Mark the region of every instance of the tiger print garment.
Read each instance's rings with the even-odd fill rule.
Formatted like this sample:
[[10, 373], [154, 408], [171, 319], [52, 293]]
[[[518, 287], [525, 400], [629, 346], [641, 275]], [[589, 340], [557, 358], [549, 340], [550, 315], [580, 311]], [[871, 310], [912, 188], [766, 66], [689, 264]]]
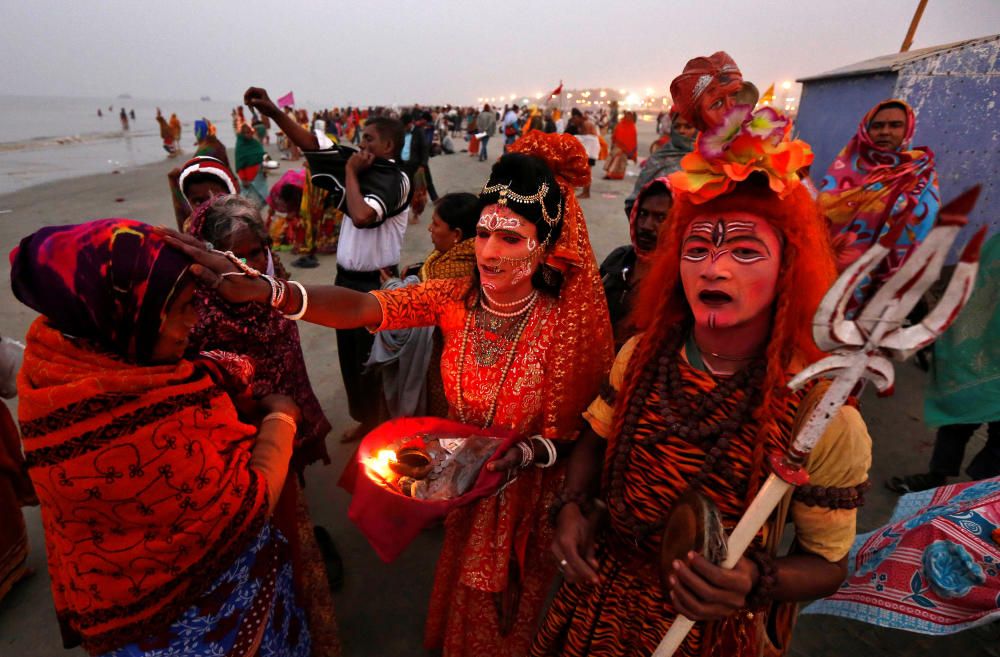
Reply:
[[[672, 435], [651, 439], [666, 427], [660, 407], [662, 387], [655, 385], [642, 407], [634, 441], [626, 452], [622, 493], [625, 504], [616, 508], [607, 494], [621, 435], [608, 435], [610, 399], [597, 399], [586, 414], [596, 432], [609, 438], [604, 463], [602, 495], [608, 504], [609, 521], [597, 539], [600, 584], [596, 586], [562, 584], [530, 652], [535, 657], [558, 655], [566, 657], [649, 657], [665, 634], [676, 614], [662, 585], [659, 561], [661, 526], [676, 499], [688, 489], [688, 482], [700, 471], [707, 455], [703, 448]], [[700, 491], [718, 506], [725, 528], [730, 532], [742, 515], [758, 426], [757, 422], [745, 422], [729, 438], [729, 444], [721, 458], [731, 469], [731, 474], [722, 477], [715, 468]], [[716, 379], [678, 358], [683, 391], [703, 395], [716, 387]], [[793, 398], [770, 431], [765, 432], [769, 450], [783, 448], [788, 442], [798, 398]], [[702, 655], [706, 638], [703, 624], [697, 624], [676, 655]], [[620, 352], [610, 380], [614, 392], [624, 387], [622, 373], [638, 340], [634, 337]], [[707, 422], [728, 418], [747, 391], [743, 390], [723, 401]], [[636, 523], [653, 527], [652, 531], [635, 533]], [[737, 636], [750, 628], [731, 627]]]

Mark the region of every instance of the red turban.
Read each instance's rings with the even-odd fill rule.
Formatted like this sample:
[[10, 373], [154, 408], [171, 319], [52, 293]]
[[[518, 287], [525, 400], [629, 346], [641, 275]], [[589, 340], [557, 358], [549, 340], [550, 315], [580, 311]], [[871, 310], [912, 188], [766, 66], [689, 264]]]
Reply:
[[671, 82], [670, 89], [674, 104], [680, 115], [702, 131], [714, 126], [715, 122], [705, 115], [705, 109], [709, 108], [717, 99], [729, 97], [739, 91], [743, 83], [742, 75], [734, 60], [726, 52], [720, 51], [708, 57], [697, 57], [688, 61], [682, 73]]

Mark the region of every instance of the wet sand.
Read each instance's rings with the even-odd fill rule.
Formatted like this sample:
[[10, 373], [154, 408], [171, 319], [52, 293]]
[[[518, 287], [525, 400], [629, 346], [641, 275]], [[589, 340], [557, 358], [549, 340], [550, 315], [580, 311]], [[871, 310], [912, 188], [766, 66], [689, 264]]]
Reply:
[[[382, 564], [346, 515], [349, 498], [335, 483], [355, 447], [338, 442], [343, 431], [354, 425], [347, 414], [333, 330], [302, 323], [300, 329], [311, 381], [334, 428], [326, 440], [334, 463], [328, 466], [312, 465], [306, 472], [308, 502], [315, 522], [329, 528], [345, 563], [345, 585], [334, 597], [345, 655], [422, 656], [422, 626], [442, 530], [425, 531], [395, 563]], [[129, 217], [155, 224], [175, 225], [165, 174], [184, 157], [123, 171], [119, 175], [103, 174], [48, 183], [0, 196], [0, 248], [5, 256], [21, 238], [43, 226], [79, 222], [102, 217]], [[889, 475], [920, 471], [928, 461], [934, 435], [922, 425], [923, 373], [910, 363], [898, 366], [896, 396], [886, 400], [866, 399], [863, 410], [874, 440], [873, 488], [859, 518], [859, 532], [872, 529], [887, 520], [897, 498], [880, 484]], [[1000, 655], [1000, 623], [939, 640], [826, 616], [810, 616], [800, 619], [789, 655], [814, 656], [985, 654]], [[37, 657], [85, 654], [79, 649], [68, 653], [62, 647], [50, 594], [38, 508], [25, 509], [31, 547], [29, 563], [37, 573], [17, 586], [0, 605], [0, 654], [4, 657]], [[605, 182], [598, 162], [590, 200], [581, 200], [598, 261], [629, 238], [623, 203], [636, 178]], [[487, 178], [489, 165], [461, 153], [432, 158], [431, 167], [438, 192], [478, 191]], [[0, 257], [0, 334], [21, 339], [36, 314], [17, 302], [9, 289], [9, 259]], [[431, 249], [427, 226], [431, 214], [426, 209], [419, 224], [408, 227], [402, 258], [403, 264], [421, 261]], [[295, 278], [307, 283], [333, 283], [336, 259], [321, 256], [321, 267], [310, 270], [289, 268]], [[652, 138], [652, 124], [640, 124], [640, 152], [645, 152]], [[983, 446], [979, 435], [970, 443], [969, 456]], [[502, 148], [495, 137], [489, 145], [494, 158]], [[274, 181], [290, 166], [286, 162], [269, 180]], [[16, 399], [5, 402], [15, 411]], [[293, 258], [283, 253], [286, 264]]]

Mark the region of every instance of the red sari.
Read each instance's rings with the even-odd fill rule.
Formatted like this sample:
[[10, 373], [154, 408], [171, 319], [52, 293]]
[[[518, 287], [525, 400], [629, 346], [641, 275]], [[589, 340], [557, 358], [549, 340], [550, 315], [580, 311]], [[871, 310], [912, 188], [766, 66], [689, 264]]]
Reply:
[[[556, 573], [555, 563], [547, 553], [552, 536], [544, 511], [553, 501], [563, 476], [562, 467], [546, 469], [533, 468], [522, 472], [514, 483], [499, 494], [452, 512], [447, 518], [445, 541], [437, 567], [424, 643], [429, 648], [444, 646], [446, 655], [526, 655], [548, 588]], [[391, 292], [376, 292], [387, 319], [379, 329], [395, 329], [437, 324], [445, 337], [440, 369], [452, 419], [456, 417], [459, 369], [463, 369], [461, 384], [466, 422], [485, 426], [494, 397], [498, 402], [493, 426], [512, 429], [526, 437], [543, 432], [543, 383], [556, 332], [556, 301], [548, 298], [538, 304], [526, 326], [512, 367], [501, 386], [505, 358], [487, 367], [478, 362], [475, 350], [467, 347], [464, 362], [459, 363], [467, 312], [461, 297], [470, 284], [468, 279], [437, 280]], [[513, 634], [502, 636], [495, 599], [506, 592], [519, 590], [520, 600], [515, 613]], [[480, 340], [499, 341], [496, 335], [473, 326], [468, 341], [471, 346]]]
[[[573, 440], [577, 435], [582, 413], [606, 376], [612, 359], [613, 344], [607, 307], [583, 216], [571, 188], [589, 183], [589, 167], [582, 146], [572, 137], [531, 132], [511, 148], [542, 157], [556, 174], [565, 202], [563, 232], [545, 261], [563, 272], [564, 280], [558, 299], [542, 295], [531, 313], [520, 339], [509, 371], [504, 378], [505, 355], [491, 363], [483, 356], [491, 343], [506, 355], [509, 342], [467, 318], [471, 310], [464, 297], [470, 285], [469, 278], [436, 280], [392, 291], [373, 291], [383, 308], [383, 330], [438, 325], [444, 337], [441, 372], [452, 418], [457, 416], [460, 401], [466, 422], [485, 424], [494, 401], [497, 409], [492, 425], [513, 429], [527, 437], [536, 434], [555, 440]], [[498, 494], [452, 512], [446, 520], [446, 538], [436, 572], [425, 635], [426, 648], [443, 647], [445, 657], [489, 655], [519, 657], [527, 654], [557, 566], [549, 551], [552, 537], [546, 514], [561, 485], [565, 467], [561, 464], [548, 469], [531, 468], [521, 471], [516, 481]]]

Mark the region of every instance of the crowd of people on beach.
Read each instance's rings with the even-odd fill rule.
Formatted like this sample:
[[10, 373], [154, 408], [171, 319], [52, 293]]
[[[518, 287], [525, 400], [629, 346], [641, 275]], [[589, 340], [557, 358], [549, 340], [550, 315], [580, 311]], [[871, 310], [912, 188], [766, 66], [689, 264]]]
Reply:
[[[849, 278], [833, 333], [857, 325], [881, 288], [912, 273], [906, 264], [937, 227], [958, 225], [970, 208], [942, 207], [933, 151], [912, 145], [916, 113], [901, 99], [886, 99], [860, 118], [857, 132], [824, 175], [811, 171], [812, 149], [791, 136], [791, 120], [758, 100], [733, 58], [722, 52], [692, 59], [671, 83], [672, 108], [656, 118], [658, 133], [649, 153], [639, 153], [636, 113], [612, 105], [596, 115], [557, 107], [341, 107], [312, 112], [274, 102], [264, 88], [250, 87], [233, 115], [232, 159], [209, 120], [194, 121], [195, 153], [168, 176], [177, 230], [119, 218], [40, 228], [11, 252], [11, 285], [18, 300], [39, 314], [26, 335], [0, 343], [0, 394], [17, 398], [17, 423], [0, 407], [0, 598], [27, 573], [23, 504], [40, 504], [54, 603], [65, 645], [97, 655], [335, 655], [341, 652], [331, 592], [336, 537], [312, 520], [302, 489], [310, 463], [331, 463], [326, 441], [331, 427], [308, 376], [298, 322], [333, 328], [350, 417], [357, 423], [341, 440], [362, 442], [341, 480], [351, 491], [371, 473], [361, 458], [394, 421], [445, 417], [473, 434], [493, 430], [510, 438], [481, 469], [482, 494], [449, 508], [426, 621], [424, 646], [448, 656], [648, 656], [681, 616], [695, 622], [674, 655], [778, 655], [787, 650], [798, 604], [904, 579], [918, 582], [892, 613], [938, 604], [959, 620], [997, 613], [1000, 506], [1000, 397], [996, 343], [998, 237], [987, 242], [968, 307], [939, 341], [927, 406], [939, 431], [929, 472], [896, 476], [886, 484], [898, 492], [929, 494], [872, 559], [852, 552], [873, 454], [859, 399], [824, 408], [830, 385], [814, 382], [791, 391], [785, 384], [825, 356], [813, 320], [839, 275]], [[582, 205], [601, 160], [604, 177], [630, 188], [623, 210], [632, 239], [597, 264]], [[770, 476], [785, 466], [797, 485], [726, 568], [722, 547]], [[431, 158], [461, 152], [492, 163], [480, 189], [437, 196]], [[372, 543], [403, 548], [393, 502], [378, 498], [366, 525]], [[429, 254], [419, 265], [400, 271], [403, 235], [429, 205]], [[319, 267], [321, 254], [337, 255], [334, 285], [302, 284], [281, 259], [286, 252], [295, 267]], [[990, 437], [967, 471], [973, 481], [954, 485], [968, 438], [984, 423]], [[790, 448], [819, 406], [828, 424], [809, 454]], [[180, 154], [181, 121], [156, 114], [169, 156]], [[271, 132], [284, 160], [305, 162], [269, 184]], [[979, 233], [960, 260], [975, 263], [984, 238]], [[877, 247], [889, 255], [859, 271]], [[940, 518], [962, 516], [942, 534]]]

